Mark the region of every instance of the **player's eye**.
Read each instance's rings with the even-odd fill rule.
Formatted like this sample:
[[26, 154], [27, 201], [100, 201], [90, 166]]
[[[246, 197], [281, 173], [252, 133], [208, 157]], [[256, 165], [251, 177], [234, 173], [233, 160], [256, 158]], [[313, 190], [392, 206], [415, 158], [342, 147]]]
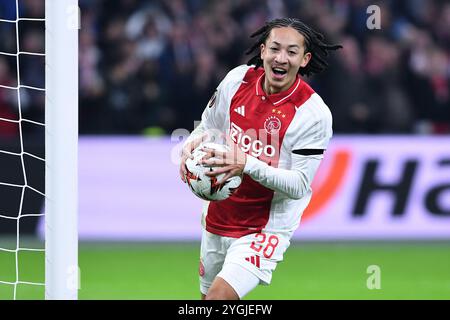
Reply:
[[271, 49], [270, 47], [271, 51], [275, 52], [279, 51], [279, 49], [275, 47], [271, 47]]

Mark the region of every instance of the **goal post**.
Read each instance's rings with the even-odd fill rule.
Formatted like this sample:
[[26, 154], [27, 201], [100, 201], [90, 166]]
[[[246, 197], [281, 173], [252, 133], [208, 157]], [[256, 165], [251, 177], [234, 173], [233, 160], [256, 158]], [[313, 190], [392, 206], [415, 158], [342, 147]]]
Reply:
[[46, 168], [45, 181], [45, 299], [74, 300], [78, 298], [78, 285], [79, 281], [77, 216], [78, 204], [78, 172], [77, 168], [78, 156], [78, 39], [79, 19], [78, 0], [45, 0], [46, 29], [45, 34], [46, 59], [45, 66], [46, 78], [45, 139]]

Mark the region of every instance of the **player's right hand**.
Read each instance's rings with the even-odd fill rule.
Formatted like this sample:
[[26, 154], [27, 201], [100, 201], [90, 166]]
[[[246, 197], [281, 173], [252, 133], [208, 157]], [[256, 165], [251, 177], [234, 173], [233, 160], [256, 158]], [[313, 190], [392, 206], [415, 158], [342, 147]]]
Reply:
[[185, 146], [182, 150], [180, 165], [180, 175], [181, 179], [185, 184], [186, 182], [186, 181], [185, 177], [187, 173], [186, 168], [186, 161], [188, 158], [193, 159], [192, 153], [193, 149], [193, 148], [190, 147], [190, 142], [189, 144]]
[[205, 133], [186, 144], [183, 148], [181, 153], [180, 166], [179, 171], [181, 179], [185, 184], [187, 182], [186, 181], [185, 177], [187, 173], [186, 168], [186, 161], [188, 158], [193, 159], [192, 151], [203, 142], [207, 139], [208, 139], [208, 135], [209, 134]]

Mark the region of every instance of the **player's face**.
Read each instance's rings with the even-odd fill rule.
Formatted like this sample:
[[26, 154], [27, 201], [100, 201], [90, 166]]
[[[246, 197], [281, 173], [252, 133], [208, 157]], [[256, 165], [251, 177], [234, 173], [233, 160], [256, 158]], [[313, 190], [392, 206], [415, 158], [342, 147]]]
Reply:
[[272, 29], [269, 36], [264, 44], [261, 44], [261, 57], [265, 71], [264, 90], [269, 94], [281, 92], [290, 88], [296, 79], [297, 74], [300, 67], [305, 67], [311, 58], [311, 53], [305, 53], [304, 36], [291, 27], [280, 27]]

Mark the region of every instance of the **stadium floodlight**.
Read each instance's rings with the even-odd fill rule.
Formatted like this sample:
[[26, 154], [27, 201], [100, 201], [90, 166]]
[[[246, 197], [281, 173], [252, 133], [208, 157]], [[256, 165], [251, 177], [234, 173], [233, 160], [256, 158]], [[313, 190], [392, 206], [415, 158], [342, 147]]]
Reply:
[[46, 259], [45, 276], [45, 299], [77, 300], [78, 294], [78, 245], [77, 222], [77, 207], [78, 194], [77, 190], [78, 124], [78, 37], [79, 21], [78, 0], [46, 0], [45, 4], [46, 22], [46, 34], [45, 38], [46, 56], [46, 103], [45, 112], [46, 124], [45, 128], [46, 160], [45, 186], [46, 190], [45, 205], [45, 255]]

